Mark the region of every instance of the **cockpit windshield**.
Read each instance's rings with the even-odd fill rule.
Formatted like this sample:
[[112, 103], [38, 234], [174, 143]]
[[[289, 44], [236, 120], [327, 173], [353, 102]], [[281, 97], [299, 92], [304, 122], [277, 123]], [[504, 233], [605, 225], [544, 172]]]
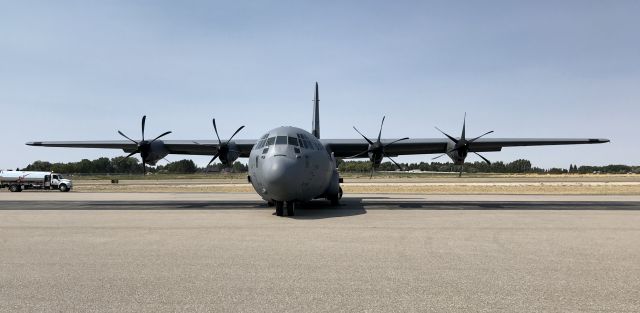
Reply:
[[275, 141], [275, 138], [277, 137], [271, 137], [267, 139], [266, 145], [269, 146], [273, 145]]
[[254, 149], [261, 149], [261, 148], [273, 145], [290, 145], [296, 147], [311, 149], [315, 149], [315, 146], [306, 138], [301, 134], [297, 134], [297, 137], [291, 136], [277, 136], [266, 138], [261, 139], [254, 145]]

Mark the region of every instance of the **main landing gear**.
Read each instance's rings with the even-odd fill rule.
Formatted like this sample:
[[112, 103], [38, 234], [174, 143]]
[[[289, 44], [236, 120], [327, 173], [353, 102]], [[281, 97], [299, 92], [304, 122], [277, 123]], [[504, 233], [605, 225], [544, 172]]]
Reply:
[[295, 214], [295, 210], [300, 207], [300, 202], [294, 201], [272, 201], [275, 205], [276, 209], [276, 215], [278, 216], [282, 216], [286, 213], [287, 216], [294, 216]]
[[330, 200], [332, 206], [336, 206], [339, 205], [339, 202], [343, 195], [343, 191], [341, 187], [340, 186], [338, 194], [334, 196], [328, 198], [328, 200]]

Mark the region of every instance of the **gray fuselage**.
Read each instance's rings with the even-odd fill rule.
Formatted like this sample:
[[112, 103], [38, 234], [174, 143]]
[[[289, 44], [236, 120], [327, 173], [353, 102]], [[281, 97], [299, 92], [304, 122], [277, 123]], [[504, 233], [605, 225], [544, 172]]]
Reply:
[[251, 151], [249, 159], [249, 178], [255, 190], [266, 201], [307, 201], [315, 198], [326, 197], [337, 194], [339, 187], [339, 178], [335, 164], [335, 160], [318, 139], [303, 129], [292, 127], [281, 127], [271, 130], [260, 138]]

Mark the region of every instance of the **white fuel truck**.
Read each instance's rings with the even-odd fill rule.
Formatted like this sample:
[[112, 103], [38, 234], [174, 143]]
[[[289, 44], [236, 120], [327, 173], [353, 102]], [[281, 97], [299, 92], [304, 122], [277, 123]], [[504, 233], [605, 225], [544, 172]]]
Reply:
[[7, 188], [12, 192], [19, 192], [26, 189], [30, 189], [59, 190], [62, 192], [67, 192], [71, 190], [73, 186], [70, 179], [63, 178], [63, 176], [59, 174], [51, 172], [27, 171], [0, 171], [0, 188]]

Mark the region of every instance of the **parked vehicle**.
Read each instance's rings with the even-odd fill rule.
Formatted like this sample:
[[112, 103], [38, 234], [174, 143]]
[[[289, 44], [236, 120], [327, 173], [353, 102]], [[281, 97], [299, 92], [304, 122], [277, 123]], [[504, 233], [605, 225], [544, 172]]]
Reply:
[[72, 181], [63, 177], [62, 175], [51, 172], [27, 171], [0, 171], [0, 188], [7, 188], [12, 192], [19, 192], [26, 189], [60, 190], [62, 192], [67, 192], [71, 190], [73, 186]]

